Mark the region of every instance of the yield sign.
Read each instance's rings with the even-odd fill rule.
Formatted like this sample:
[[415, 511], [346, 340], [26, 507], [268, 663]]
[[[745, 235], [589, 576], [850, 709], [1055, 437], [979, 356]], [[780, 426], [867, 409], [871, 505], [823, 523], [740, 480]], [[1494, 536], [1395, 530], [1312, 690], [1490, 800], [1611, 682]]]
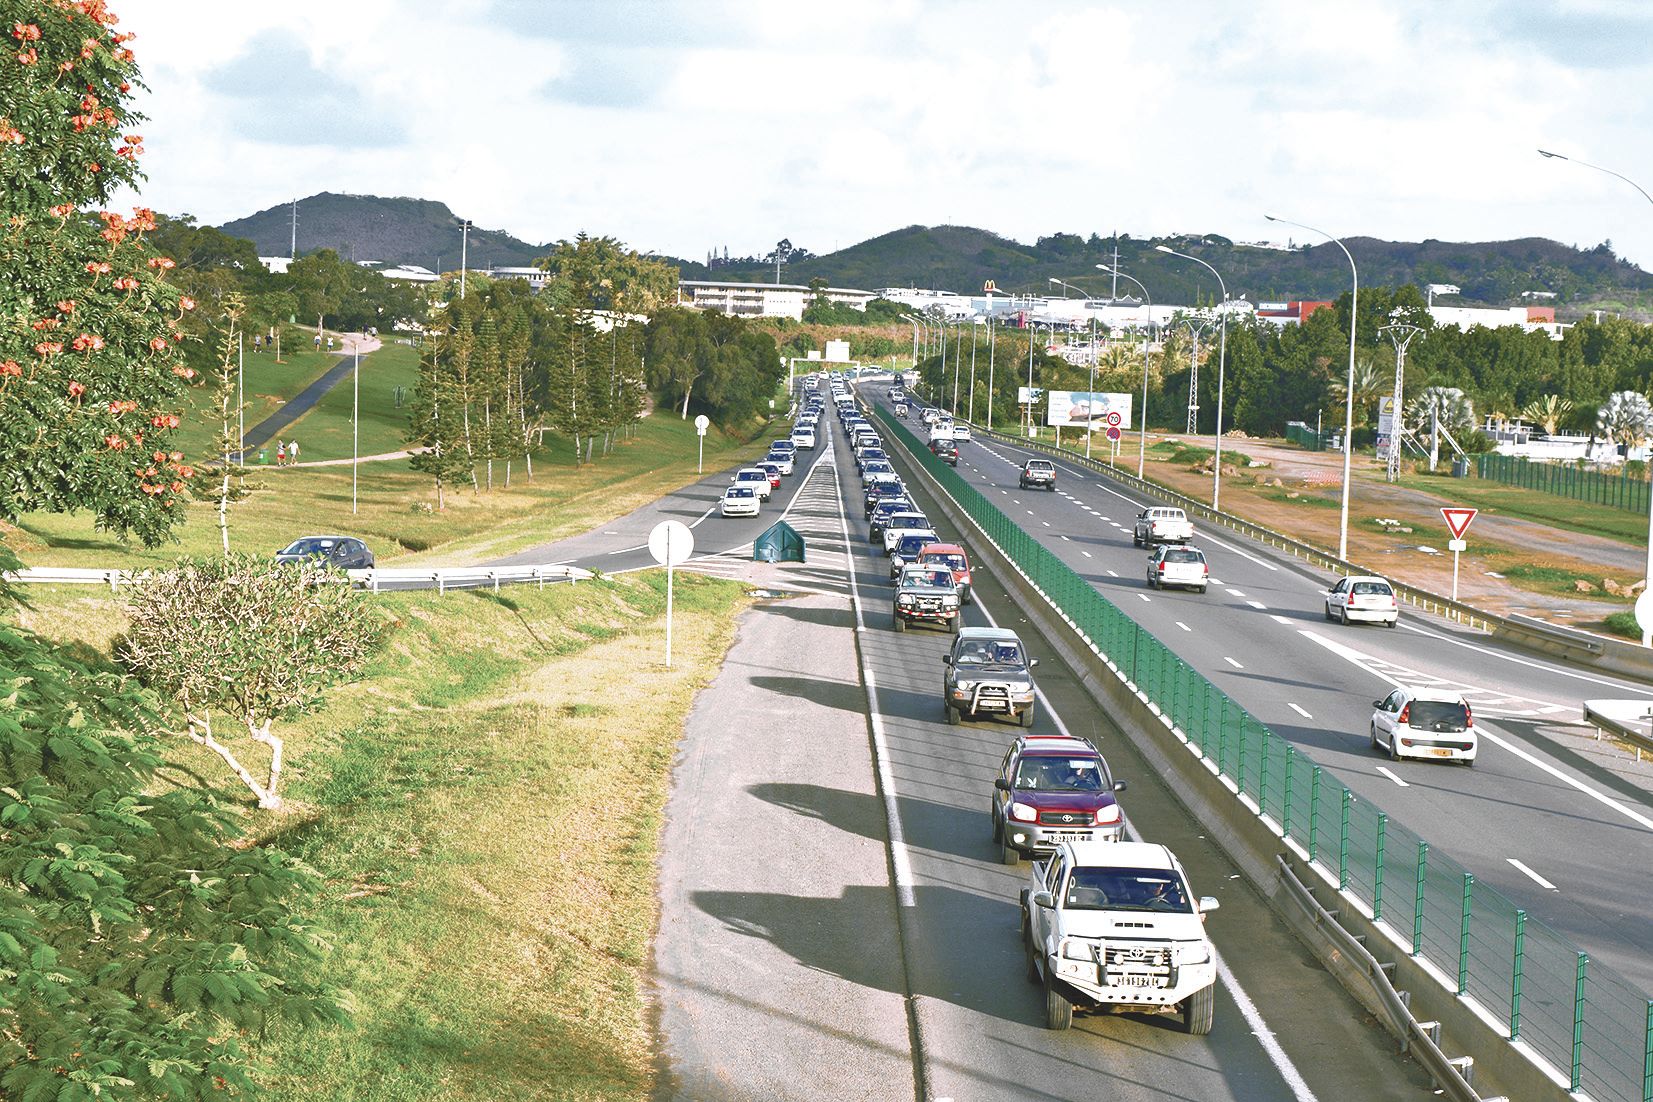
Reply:
[[1477, 514], [1478, 510], [1471, 508], [1460, 508], [1442, 507], [1440, 511], [1454, 539], [1462, 539], [1467, 528]]

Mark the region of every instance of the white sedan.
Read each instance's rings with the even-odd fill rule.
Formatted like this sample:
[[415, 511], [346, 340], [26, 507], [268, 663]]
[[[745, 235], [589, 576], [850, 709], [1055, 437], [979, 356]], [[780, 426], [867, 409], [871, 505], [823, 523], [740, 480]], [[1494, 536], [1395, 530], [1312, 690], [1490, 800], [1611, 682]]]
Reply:
[[1368, 576], [1349, 576], [1341, 579], [1327, 591], [1325, 598], [1325, 616], [1327, 620], [1337, 620], [1346, 625], [1352, 621], [1365, 620], [1382, 623], [1391, 628], [1397, 627], [1399, 614], [1398, 603], [1393, 587], [1383, 578]]
[[746, 485], [755, 490], [761, 500], [768, 500], [773, 488], [769, 473], [763, 469], [758, 467], [741, 468], [730, 480], [735, 485]]
[[760, 509], [760, 497], [752, 485], [738, 484], [727, 488], [721, 500], [721, 515], [725, 517], [736, 516], [758, 516]]
[[1372, 749], [1386, 751], [1392, 759], [1415, 758], [1451, 761], [1472, 765], [1477, 754], [1478, 742], [1470, 707], [1461, 694], [1449, 689], [1403, 686], [1395, 689], [1385, 698], [1375, 701], [1370, 730]]

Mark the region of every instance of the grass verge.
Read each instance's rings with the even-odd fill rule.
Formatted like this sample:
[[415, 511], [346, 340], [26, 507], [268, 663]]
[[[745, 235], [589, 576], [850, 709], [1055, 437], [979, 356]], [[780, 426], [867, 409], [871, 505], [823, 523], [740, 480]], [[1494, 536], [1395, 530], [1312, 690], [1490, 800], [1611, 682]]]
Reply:
[[1430, 493], [1458, 504], [1508, 516], [1523, 518], [1564, 530], [1596, 535], [1634, 545], [1645, 545], [1648, 534], [1648, 519], [1634, 513], [1538, 491], [1475, 478], [1453, 478], [1443, 475], [1414, 473], [1402, 475], [1400, 485]]
[[[271, 1029], [259, 1048], [260, 1076], [280, 1102], [405, 1102], [409, 1100], [645, 1099], [652, 1089], [653, 1050], [643, 991], [654, 927], [656, 845], [674, 749], [695, 693], [716, 674], [745, 600], [738, 584], [692, 575], [677, 576], [674, 667], [663, 669], [664, 577], [653, 571], [600, 582], [493, 593], [385, 594], [377, 600], [397, 626], [366, 680], [334, 691], [323, 711], [287, 726], [289, 809], [277, 818], [253, 812], [252, 826], [318, 868], [327, 885], [318, 920], [333, 933], [326, 977], [354, 993], [353, 1028]], [[61, 588], [39, 591], [35, 613], [94, 648], [118, 627], [118, 604]], [[179, 757], [211, 778], [224, 770], [181, 743]]]

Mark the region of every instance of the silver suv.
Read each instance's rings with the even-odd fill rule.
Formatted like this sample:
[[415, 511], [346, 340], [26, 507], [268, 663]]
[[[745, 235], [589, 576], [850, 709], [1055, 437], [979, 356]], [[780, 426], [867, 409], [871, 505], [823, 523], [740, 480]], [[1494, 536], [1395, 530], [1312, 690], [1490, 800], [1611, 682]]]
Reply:
[[1014, 719], [1024, 728], [1032, 727], [1034, 719], [1036, 690], [1031, 671], [1038, 659], [1030, 659], [1020, 639], [1014, 632], [1002, 628], [962, 627], [949, 653], [941, 658], [947, 670], [943, 684], [944, 711], [948, 723], [955, 726], [964, 715], [974, 719], [981, 715], [1002, 715]]
[[1056, 469], [1052, 461], [1044, 459], [1028, 459], [1024, 464], [1019, 476], [1019, 487], [1024, 489], [1033, 488], [1041, 488], [1052, 491], [1056, 490]]

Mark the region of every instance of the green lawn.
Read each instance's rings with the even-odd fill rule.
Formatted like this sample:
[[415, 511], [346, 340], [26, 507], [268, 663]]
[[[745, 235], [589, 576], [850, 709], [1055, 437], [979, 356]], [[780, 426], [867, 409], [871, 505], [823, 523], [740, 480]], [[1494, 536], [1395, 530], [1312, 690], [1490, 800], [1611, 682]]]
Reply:
[[[501, 1101], [563, 1099], [639, 1102], [650, 1097], [657, 1065], [647, 999], [659, 829], [676, 743], [697, 691], [716, 674], [745, 601], [739, 584], [682, 573], [676, 578], [673, 668], [664, 669], [664, 576], [653, 572], [597, 582], [491, 592], [381, 594], [374, 600], [394, 626], [363, 682], [333, 690], [321, 711], [281, 727], [286, 753], [285, 811], [261, 813], [242, 800], [249, 827], [317, 868], [326, 884], [314, 919], [330, 935], [321, 978], [351, 993], [353, 1026], [299, 1029], [279, 1023], [247, 1039], [269, 1098], [283, 1102]], [[24, 623], [105, 652], [125, 617], [116, 599], [82, 586], [41, 590]], [[213, 781], [230, 781], [222, 762], [180, 738], [172, 746], [180, 763]], [[244, 737], [236, 747], [262, 766]]]
[[1490, 480], [1421, 474], [1403, 474], [1400, 484], [1437, 495], [1456, 504], [1534, 521], [1565, 530], [1586, 533], [1644, 546], [1648, 538], [1648, 519], [1637, 514], [1526, 488], [1509, 486]]
[[[633, 436], [619, 440], [610, 455], [576, 468], [569, 443], [551, 434], [533, 456], [534, 478], [530, 482], [519, 459], [506, 488], [503, 464], [496, 465], [496, 489], [477, 493], [468, 486], [448, 487], [444, 511], [436, 512], [433, 484], [403, 459], [359, 464], [356, 512], [352, 512], [351, 467], [253, 468], [250, 497], [230, 508], [231, 548], [272, 553], [299, 535], [325, 532], [363, 537], [383, 565], [452, 564], [482, 561], [590, 530], [696, 479], [696, 437], [693, 424], [663, 410], [639, 422]], [[209, 500], [190, 504], [176, 543], [150, 550], [97, 531], [86, 514], [28, 514], [16, 529], [0, 525], [0, 534], [26, 564], [134, 568], [168, 563], [181, 554], [216, 554], [220, 546], [215, 507]], [[769, 425], [753, 425], [738, 438], [713, 427], [704, 441], [707, 471], [762, 456], [773, 433]]]
[[[380, 349], [361, 358], [359, 372], [360, 437], [356, 455], [384, 454], [405, 449], [411, 395], [418, 381], [419, 351], [409, 345], [387, 344]], [[348, 458], [352, 455], [352, 410], [358, 401], [352, 378], [348, 375], [292, 426], [278, 435], [283, 441], [295, 438], [300, 441], [302, 461]], [[396, 387], [403, 388], [402, 406], [396, 406]]]
[[[283, 326], [283, 357], [278, 363], [273, 352], [255, 352], [249, 340], [243, 358], [241, 381], [246, 405], [245, 426], [249, 430], [317, 379], [338, 360], [338, 353], [313, 352], [308, 338], [298, 328]], [[197, 460], [213, 456], [220, 430], [211, 381], [207, 380], [188, 390], [182, 414], [182, 423], [175, 438], [178, 450]]]

